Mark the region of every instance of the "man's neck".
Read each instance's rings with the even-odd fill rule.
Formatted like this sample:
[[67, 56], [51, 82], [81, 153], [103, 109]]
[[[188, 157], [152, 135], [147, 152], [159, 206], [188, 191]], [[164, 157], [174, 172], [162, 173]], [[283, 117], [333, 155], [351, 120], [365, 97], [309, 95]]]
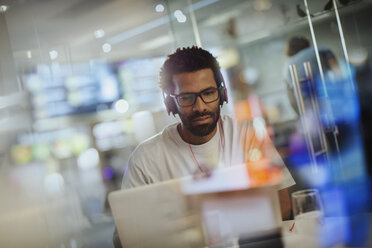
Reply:
[[207, 142], [212, 139], [214, 135], [215, 135], [217, 130], [217, 125], [215, 128], [211, 133], [205, 136], [198, 136], [193, 134], [188, 130], [185, 128], [183, 124], [178, 124], [177, 126], [177, 130], [181, 138], [186, 142], [193, 145], [198, 145], [203, 144]]

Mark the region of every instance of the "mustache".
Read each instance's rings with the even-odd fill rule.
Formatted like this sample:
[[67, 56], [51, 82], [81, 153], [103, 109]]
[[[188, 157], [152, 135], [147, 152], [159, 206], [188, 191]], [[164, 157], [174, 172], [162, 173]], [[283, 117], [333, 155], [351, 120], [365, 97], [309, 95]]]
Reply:
[[207, 111], [201, 112], [197, 111], [193, 113], [189, 118], [191, 120], [193, 120], [199, 117], [210, 116], [210, 117], [214, 117], [215, 114], [213, 112]]

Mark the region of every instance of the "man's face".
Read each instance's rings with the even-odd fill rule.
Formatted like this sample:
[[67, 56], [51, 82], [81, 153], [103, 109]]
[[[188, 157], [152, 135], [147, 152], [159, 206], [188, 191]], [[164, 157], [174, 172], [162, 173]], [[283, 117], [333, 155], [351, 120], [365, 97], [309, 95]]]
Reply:
[[[205, 136], [213, 132], [216, 127], [220, 114], [219, 98], [215, 101], [206, 104], [198, 95], [194, 104], [190, 106], [183, 107], [176, 103], [179, 115], [183, 124], [193, 135], [200, 136]], [[172, 79], [174, 84], [174, 95], [178, 95], [184, 93], [198, 93], [210, 88], [217, 88], [212, 69], [209, 68], [203, 69], [193, 72], [182, 73], [173, 75]]]

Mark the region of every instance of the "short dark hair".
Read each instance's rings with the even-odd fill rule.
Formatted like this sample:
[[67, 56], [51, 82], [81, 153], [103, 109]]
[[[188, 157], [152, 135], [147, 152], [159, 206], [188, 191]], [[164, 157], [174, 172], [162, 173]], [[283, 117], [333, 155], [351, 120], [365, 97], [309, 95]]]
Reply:
[[179, 48], [173, 53], [167, 56], [167, 58], [162, 67], [160, 71], [159, 79], [160, 79], [159, 85], [162, 90], [168, 94], [174, 90], [174, 87], [172, 79], [173, 75], [188, 72], [194, 72], [199, 70], [208, 68], [212, 69], [217, 86], [219, 88], [221, 84], [220, 80], [221, 76], [220, 70], [220, 66], [218, 62], [214, 56], [209, 52], [201, 48], [196, 46], [188, 47]]
[[286, 48], [286, 52], [287, 56], [292, 56], [296, 54], [300, 51], [306, 48], [310, 47], [310, 43], [308, 39], [304, 37], [300, 36], [294, 36], [287, 40]]

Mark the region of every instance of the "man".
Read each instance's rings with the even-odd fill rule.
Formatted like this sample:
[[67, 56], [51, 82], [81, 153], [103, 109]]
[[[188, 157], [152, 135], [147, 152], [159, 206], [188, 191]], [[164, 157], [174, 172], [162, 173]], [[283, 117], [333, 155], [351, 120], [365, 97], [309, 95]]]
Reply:
[[[220, 116], [220, 108], [227, 99], [226, 90], [217, 60], [207, 51], [197, 47], [177, 49], [173, 54], [168, 56], [160, 72], [160, 84], [165, 96], [165, 102], [168, 112], [179, 115], [182, 123], [176, 123], [167, 127], [160, 133], [140, 144], [134, 151], [130, 158], [129, 163], [122, 182], [122, 188], [126, 189], [176, 178], [197, 174], [205, 174], [212, 169], [237, 165], [245, 162], [242, 145], [243, 140], [248, 145], [244, 147], [257, 147], [261, 145], [241, 137], [243, 133], [250, 133], [247, 128], [241, 130], [235, 121], [230, 116]], [[288, 192], [283, 189], [280, 194], [283, 205], [282, 211], [287, 219], [290, 213]], [[295, 183], [285, 167], [282, 189], [288, 187]]]
[[[230, 116], [220, 116], [220, 108], [227, 99], [226, 91], [218, 62], [209, 52], [197, 47], [177, 49], [173, 54], [169, 55], [160, 71], [160, 86], [166, 96], [165, 101], [168, 113], [178, 114], [182, 123], [176, 123], [167, 127], [160, 133], [142, 143], [136, 148], [131, 157], [121, 185], [125, 189], [191, 175], [199, 172], [204, 173], [218, 167], [228, 167], [246, 162], [246, 158], [243, 153], [249, 152], [253, 148], [260, 147], [267, 139], [259, 143], [257, 138], [250, 137], [243, 149], [242, 144], [244, 134], [251, 133], [240, 129], [235, 121]], [[283, 188], [291, 186], [295, 182], [284, 166], [284, 175]], [[271, 160], [281, 161], [273, 147], [269, 156]]]
[[[232, 139], [222, 137], [222, 130], [217, 127], [220, 116], [220, 105], [222, 105], [221, 94], [225, 94], [221, 85], [221, 77], [218, 64], [214, 57], [206, 51], [199, 48], [194, 48], [179, 49], [173, 54], [169, 56], [160, 73], [160, 85], [166, 95], [165, 100], [169, 113], [178, 114], [182, 122], [167, 127], [159, 134], [138, 146], [130, 159], [128, 167], [123, 180], [123, 188], [129, 188], [190, 175], [198, 171], [203, 172], [210, 169], [205, 166], [217, 166], [218, 161], [225, 162], [229, 165], [239, 163], [235, 159], [241, 156], [237, 137], [234, 138], [235, 144], [231, 143]], [[222, 118], [220, 125], [226, 136], [237, 135], [233, 133], [231, 119]], [[232, 152], [223, 154], [224, 147]], [[221, 157], [226, 154], [226, 161]], [[215, 78], [220, 78], [216, 82]]]

